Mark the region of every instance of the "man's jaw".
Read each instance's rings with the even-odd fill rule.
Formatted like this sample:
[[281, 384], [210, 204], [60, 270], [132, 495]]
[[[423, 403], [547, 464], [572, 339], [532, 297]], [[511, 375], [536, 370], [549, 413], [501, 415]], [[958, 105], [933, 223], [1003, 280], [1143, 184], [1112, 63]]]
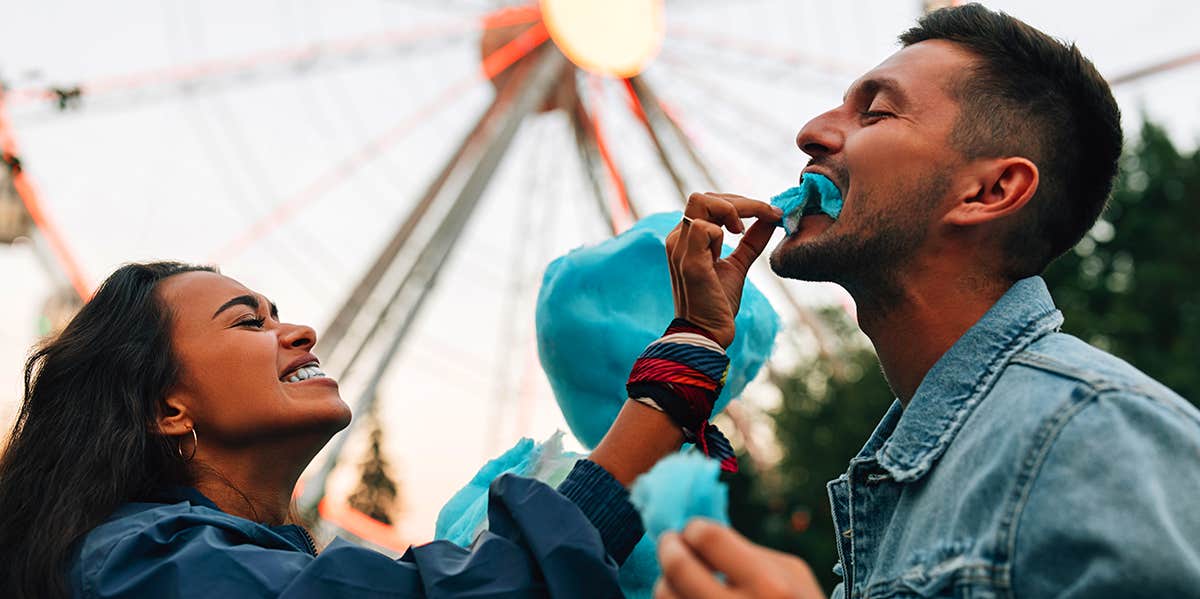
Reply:
[[776, 249], [785, 249], [797, 246], [803, 244], [819, 237], [827, 231], [836, 222], [831, 218], [824, 214], [813, 214], [815, 215], [804, 216], [800, 221], [797, 229], [792, 235], [786, 236]]

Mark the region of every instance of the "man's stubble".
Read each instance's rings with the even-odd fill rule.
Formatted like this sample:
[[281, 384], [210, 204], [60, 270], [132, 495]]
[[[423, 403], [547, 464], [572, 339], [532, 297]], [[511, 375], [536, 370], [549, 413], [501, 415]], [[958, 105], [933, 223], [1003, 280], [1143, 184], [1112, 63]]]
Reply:
[[[769, 258], [773, 272], [783, 277], [807, 281], [833, 282], [844, 286], [862, 307], [864, 303], [885, 305], [899, 294], [904, 267], [910, 263], [925, 239], [933, 212], [949, 185], [950, 178], [948, 170], [940, 170], [927, 176], [923, 182], [910, 185], [908, 190], [893, 190], [894, 201], [887, 205], [878, 190], [864, 189], [848, 208], [866, 211], [851, 215], [854, 221], [839, 220], [815, 238], [791, 248], [777, 248]], [[848, 225], [853, 228], [843, 230]]]

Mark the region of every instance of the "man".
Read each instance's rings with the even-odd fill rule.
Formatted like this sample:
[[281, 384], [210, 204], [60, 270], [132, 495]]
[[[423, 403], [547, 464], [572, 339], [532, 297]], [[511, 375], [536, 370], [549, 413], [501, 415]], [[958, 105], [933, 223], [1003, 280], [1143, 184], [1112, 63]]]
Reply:
[[[826, 175], [841, 189], [845, 204], [839, 220], [810, 215], [772, 252], [770, 265], [782, 277], [839, 282], [855, 297], [861, 328], [871, 338], [896, 401], [844, 474], [828, 485], [840, 556], [836, 597], [1200, 597], [1200, 414], [1183, 399], [1129, 365], [1058, 330], [1063, 321], [1038, 273], [1080, 239], [1099, 216], [1112, 186], [1122, 142], [1118, 109], [1104, 80], [1074, 46], [1067, 46], [1013, 18], [971, 5], [931, 13], [900, 37], [903, 48], [852, 84], [841, 105], [813, 119], [798, 133], [797, 146], [813, 158], [805, 170]], [[679, 315], [728, 345], [745, 271], [765, 246], [779, 215], [763, 203], [722, 194], [694, 194], [668, 245]], [[729, 529], [701, 521], [658, 544], [664, 575], [655, 593], [660, 597], [815, 597], [821, 594], [804, 562], [751, 544]], [[738, 233], [747, 217], [758, 217], [729, 259], [715, 260], [723, 227]]]

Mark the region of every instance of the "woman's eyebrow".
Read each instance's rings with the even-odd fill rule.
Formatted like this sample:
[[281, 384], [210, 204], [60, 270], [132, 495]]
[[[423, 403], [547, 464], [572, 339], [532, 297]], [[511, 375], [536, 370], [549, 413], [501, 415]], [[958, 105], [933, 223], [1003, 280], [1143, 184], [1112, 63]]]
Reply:
[[251, 295], [241, 295], [233, 298], [226, 302], [219, 308], [214, 313], [212, 317], [214, 319], [225, 310], [233, 306], [242, 305], [250, 307], [257, 312], [260, 306], [258, 299]]

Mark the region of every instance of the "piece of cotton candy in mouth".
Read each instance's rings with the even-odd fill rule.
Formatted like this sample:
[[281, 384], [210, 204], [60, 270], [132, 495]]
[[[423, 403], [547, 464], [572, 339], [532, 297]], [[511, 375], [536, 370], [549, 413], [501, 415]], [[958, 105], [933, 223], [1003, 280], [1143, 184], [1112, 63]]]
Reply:
[[800, 220], [805, 216], [816, 214], [825, 214], [836, 221], [840, 215], [843, 201], [840, 191], [832, 181], [823, 175], [809, 172], [803, 174], [799, 185], [788, 189], [770, 200], [770, 204], [781, 209], [784, 214], [780, 224], [789, 236], [798, 231]]

